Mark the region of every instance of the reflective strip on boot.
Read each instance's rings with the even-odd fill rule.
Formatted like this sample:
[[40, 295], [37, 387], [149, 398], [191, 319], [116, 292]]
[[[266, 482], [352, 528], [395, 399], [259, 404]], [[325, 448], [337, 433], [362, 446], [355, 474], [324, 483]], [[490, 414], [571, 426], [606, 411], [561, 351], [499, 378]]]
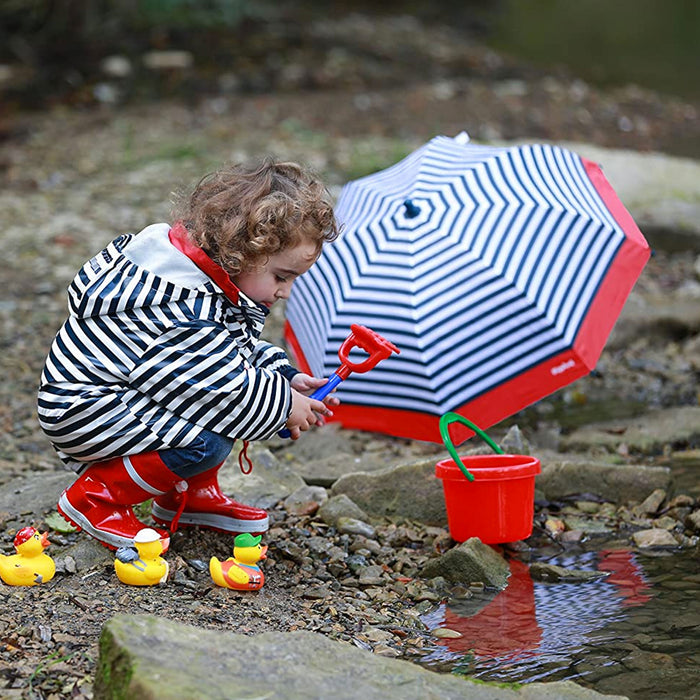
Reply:
[[[143, 479], [136, 470], [129, 457], [125, 455], [122, 459], [124, 466], [129, 476], [136, 485], [153, 496], [159, 496], [163, 495], [168, 491], [163, 491], [156, 488]], [[176, 480], [177, 476], [173, 475], [173, 476]]]
[[[212, 513], [188, 511], [184, 510], [179, 517], [179, 525], [197, 525], [235, 533], [253, 533], [264, 532], [269, 529], [269, 516], [257, 520], [243, 519]], [[152, 505], [152, 514], [155, 519], [162, 522], [172, 522], [176, 515], [176, 511], [165, 509], [154, 501]]]

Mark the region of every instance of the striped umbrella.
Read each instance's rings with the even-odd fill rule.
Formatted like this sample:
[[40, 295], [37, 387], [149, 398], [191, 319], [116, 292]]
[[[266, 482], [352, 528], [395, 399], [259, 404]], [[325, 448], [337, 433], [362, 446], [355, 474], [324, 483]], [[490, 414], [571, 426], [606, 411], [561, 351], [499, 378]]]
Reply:
[[[344, 232], [335, 243], [325, 248], [316, 266], [297, 281], [287, 305], [285, 337], [300, 367], [318, 376], [329, 375], [337, 364], [337, 352], [352, 322], [367, 326], [400, 347], [401, 354], [391, 356], [370, 373], [351, 377], [337, 392], [342, 402], [334, 417], [347, 427], [439, 442], [438, 418], [448, 410], [460, 413], [485, 429], [589, 372], [594, 367], [626, 299], [649, 256], [648, 244], [596, 165], [563, 148], [543, 144], [500, 147], [473, 145], [464, 133], [456, 138], [438, 136], [389, 169], [346, 184], [335, 209]], [[457, 438], [469, 436], [467, 428]]]

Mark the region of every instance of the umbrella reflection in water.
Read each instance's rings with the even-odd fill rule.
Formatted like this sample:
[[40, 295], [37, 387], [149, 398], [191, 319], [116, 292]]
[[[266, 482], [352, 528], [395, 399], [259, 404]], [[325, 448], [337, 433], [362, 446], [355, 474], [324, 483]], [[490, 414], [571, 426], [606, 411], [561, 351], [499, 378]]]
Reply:
[[[568, 583], [533, 583], [526, 564], [517, 560], [509, 560], [511, 572], [507, 588], [490, 599], [488, 592], [463, 601], [451, 601], [424, 618], [429, 627], [446, 627], [460, 633], [462, 637], [437, 640], [446, 652], [433, 654], [426, 662], [451, 659], [458, 667], [468, 665], [467, 672], [477, 677], [497, 668], [499, 677], [505, 680], [520, 678], [526, 672], [538, 674], [537, 668], [560, 667], [561, 662], [586, 643], [587, 636], [624, 617], [626, 608], [640, 606], [650, 600], [649, 586], [632, 550], [607, 550], [576, 557], [558, 557], [549, 561], [568, 568], [589, 564], [611, 575], [599, 581]], [[529, 675], [527, 681], [541, 677]]]

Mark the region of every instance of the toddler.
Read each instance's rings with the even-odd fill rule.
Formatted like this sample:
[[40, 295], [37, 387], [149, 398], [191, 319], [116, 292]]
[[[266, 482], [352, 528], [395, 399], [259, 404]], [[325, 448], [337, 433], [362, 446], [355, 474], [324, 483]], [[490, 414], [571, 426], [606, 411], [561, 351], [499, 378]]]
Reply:
[[[268, 160], [253, 165], [228, 167], [204, 177], [179, 210], [175, 225], [152, 224], [136, 235], [122, 235], [84, 265], [69, 287], [69, 316], [53, 342], [42, 374], [38, 400], [39, 423], [63, 461], [77, 471], [80, 477], [59, 497], [58, 510], [66, 519], [111, 549], [132, 545], [136, 533], [146, 526], [136, 518], [132, 506], [153, 498], [151, 517], [162, 526], [198, 526], [234, 533], [261, 533], [269, 529], [266, 511], [239, 503], [221, 492], [216, 475], [236, 441], [268, 439], [286, 426], [294, 439], [330, 414], [338, 399], [314, 400], [305, 395], [327, 382], [296, 371], [282, 350], [260, 339], [265, 318], [275, 301], [288, 298], [293, 282], [315, 262], [325, 241], [333, 241], [338, 232], [328, 191], [315, 177], [297, 164]], [[159, 530], [165, 549], [169, 543], [169, 531]]]

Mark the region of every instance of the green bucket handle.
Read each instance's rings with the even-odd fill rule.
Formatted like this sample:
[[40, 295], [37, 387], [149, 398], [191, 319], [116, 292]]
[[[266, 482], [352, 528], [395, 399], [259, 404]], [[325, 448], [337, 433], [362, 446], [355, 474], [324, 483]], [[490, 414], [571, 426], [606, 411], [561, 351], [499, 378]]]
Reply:
[[439, 428], [443, 442], [450, 455], [465, 476], [470, 481], [474, 481], [474, 476], [466, 469], [451, 440], [449, 433], [449, 425], [454, 422], [459, 422], [465, 425], [471, 429], [478, 435], [498, 454], [504, 454], [504, 452], [489, 436], [473, 423], [459, 414], [452, 412], [448, 412], [441, 417], [439, 423]]

